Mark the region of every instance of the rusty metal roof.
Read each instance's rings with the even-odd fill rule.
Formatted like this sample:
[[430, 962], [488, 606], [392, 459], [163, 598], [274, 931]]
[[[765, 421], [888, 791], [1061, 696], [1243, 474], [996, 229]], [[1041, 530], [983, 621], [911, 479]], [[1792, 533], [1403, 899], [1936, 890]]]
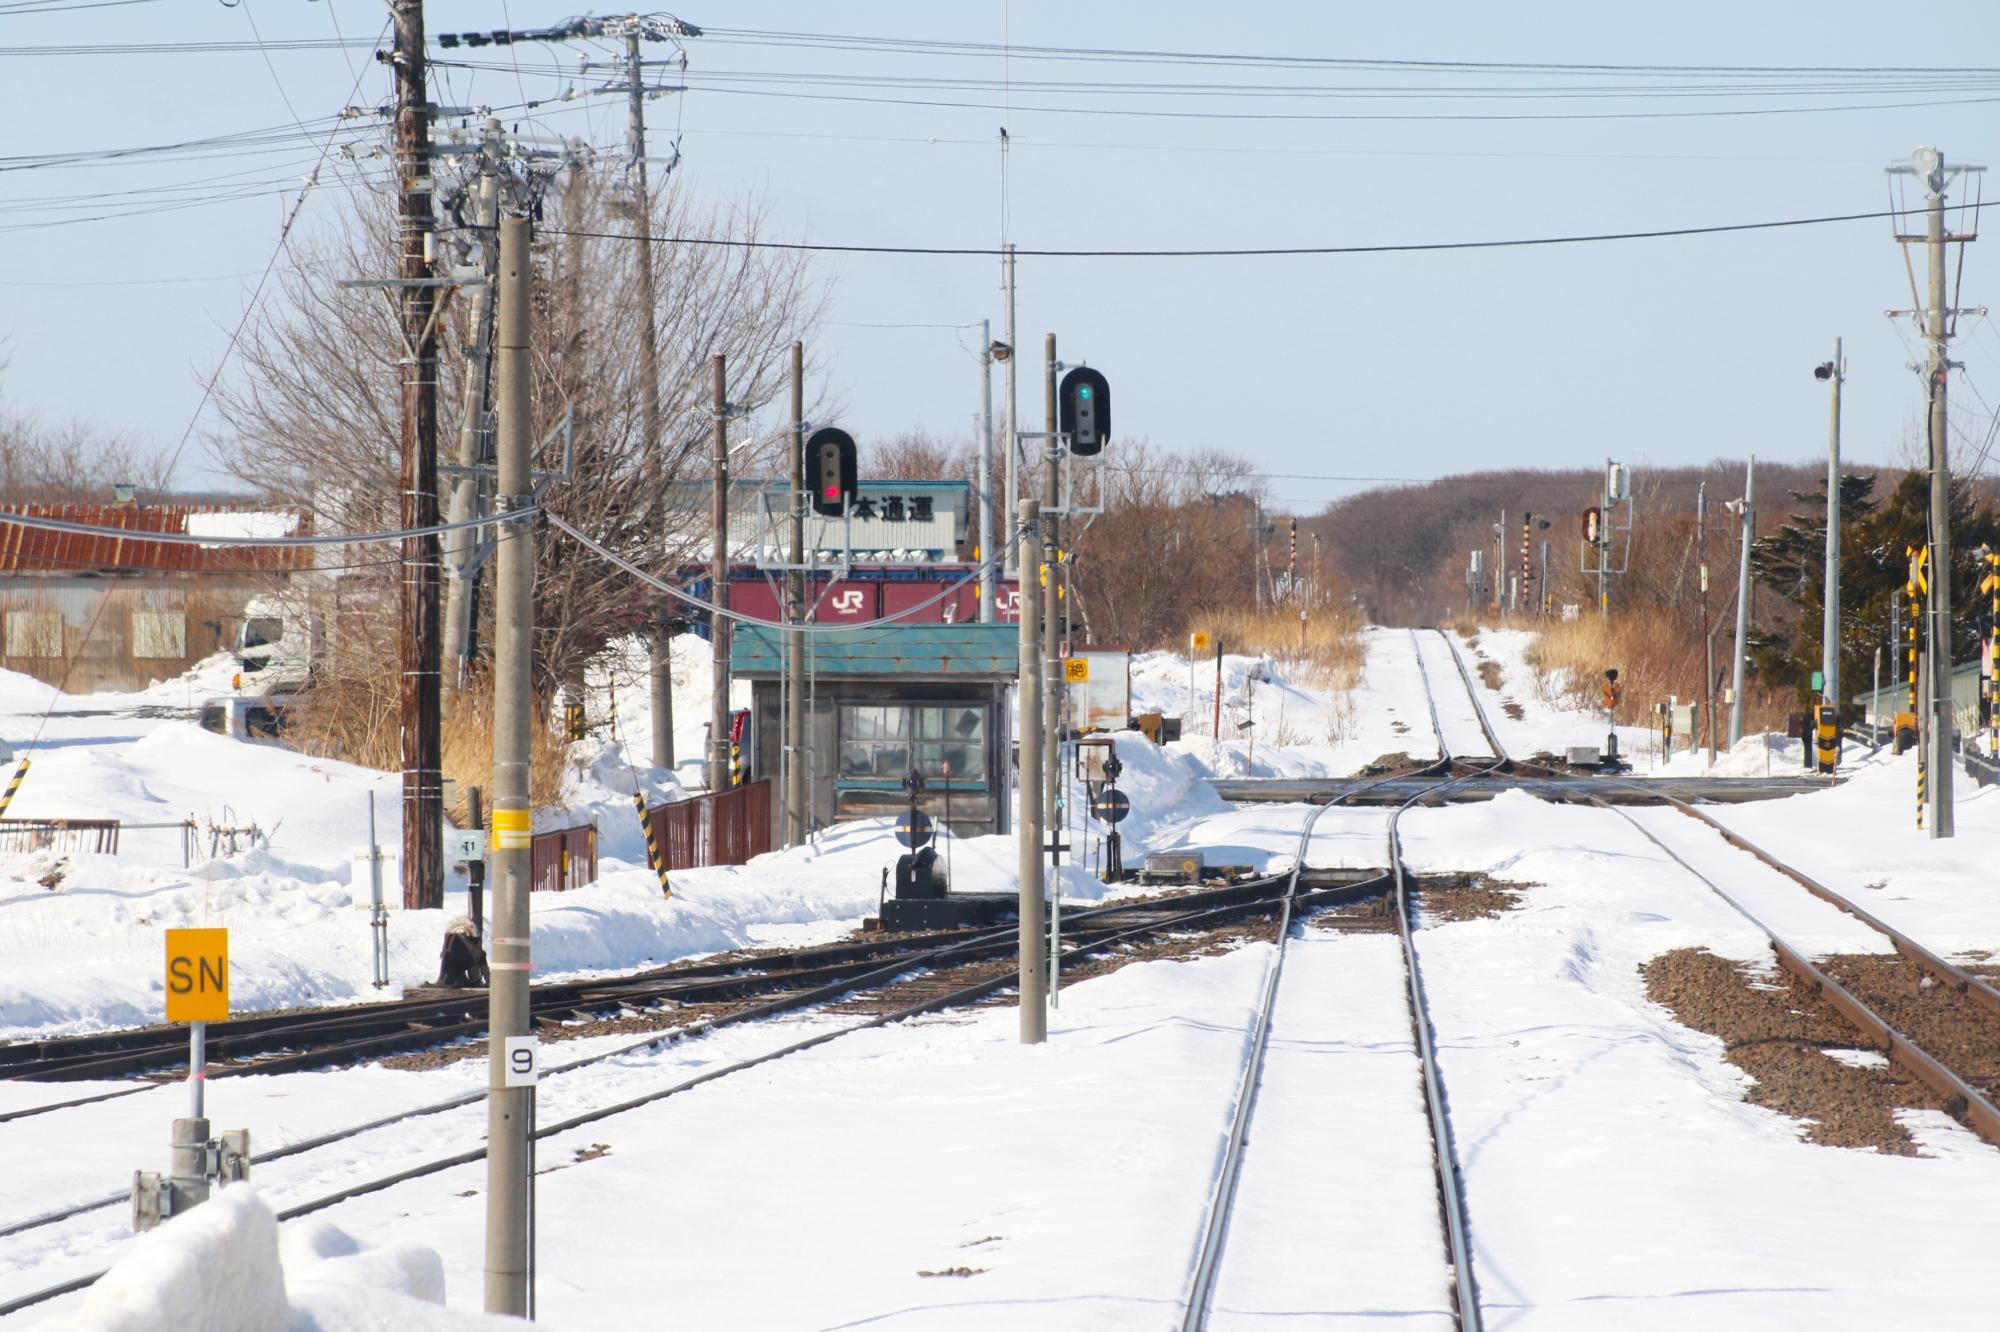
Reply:
[[[308, 548], [206, 546], [134, 540], [113, 534], [84, 534], [45, 530], [7, 522], [6, 514], [15, 513], [125, 531], [187, 534], [191, 514], [270, 512], [257, 506], [205, 505], [59, 504], [0, 504], [0, 574], [40, 573], [101, 574], [159, 572], [214, 573], [287, 572], [312, 568], [314, 552]], [[298, 513], [295, 532], [309, 532], [310, 519]]]
[[[895, 624], [807, 635], [808, 666], [817, 673], [852, 676], [871, 675], [928, 678], [1014, 679], [1018, 672], [1020, 630], [1013, 623], [973, 624]], [[748, 677], [775, 676], [781, 672], [783, 640], [781, 630], [757, 625], [738, 625], [733, 632], [730, 655], [732, 672]]]

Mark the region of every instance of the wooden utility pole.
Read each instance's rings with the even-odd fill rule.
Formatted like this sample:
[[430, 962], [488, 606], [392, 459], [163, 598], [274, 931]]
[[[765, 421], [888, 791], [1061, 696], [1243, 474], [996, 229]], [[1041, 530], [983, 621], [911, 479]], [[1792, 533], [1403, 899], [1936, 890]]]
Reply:
[[[423, 0], [393, 0], [393, 57], [396, 97], [395, 144], [399, 186], [400, 311], [403, 346], [401, 385], [401, 525], [408, 530], [438, 525], [436, 288], [432, 284], [433, 220]], [[403, 896], [406, 909], [437, 909], [443, 906], [439, 563], [439, 539], [433, 534], [402, 541], [400, 718], [403, 777]]]
[[728, 483], [726, 374], [724, 354], [716, 353], [712, 360], [713, 383], [712, 398], [714, 486], [712, 512], [714, 531], [710, 599], [721, 610], [711, 615], [712, 681], [711, 728], [708, 759], [708, 789], [714, 793], [730, 788], [730, 669], [729, 665], [730, 623], [724, 611], [728, 608]]

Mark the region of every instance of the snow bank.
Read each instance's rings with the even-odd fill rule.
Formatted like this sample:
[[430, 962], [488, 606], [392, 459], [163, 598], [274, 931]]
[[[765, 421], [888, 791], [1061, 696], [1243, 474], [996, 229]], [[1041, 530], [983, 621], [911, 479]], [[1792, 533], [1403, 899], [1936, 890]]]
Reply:
[[281, 511], [229, 511], [208, 513], [190, 513], [186, 519], [187, 535], [207, 537], [264, 539], [292, 535], [300, 522], [298, 513]]
[[207, 1202], [136, 1240], [127, 1252], [85, 1295], [75, 1311], [43, 1325], [50, 1332], [148, 1332], [168, 1328], [221, 1332], [373, 1332], [392, 1327], [401, 1332], [468, 1332], [529, 1324], [444, 1309], [444, 1267], [436, 1251], [414, 1244], [369, 1248], [325, 1220], [305, 1221], [287, 1230], [281, 1241], [275, 1215], [253, 1188], [241, 1185], [220, 1190]]

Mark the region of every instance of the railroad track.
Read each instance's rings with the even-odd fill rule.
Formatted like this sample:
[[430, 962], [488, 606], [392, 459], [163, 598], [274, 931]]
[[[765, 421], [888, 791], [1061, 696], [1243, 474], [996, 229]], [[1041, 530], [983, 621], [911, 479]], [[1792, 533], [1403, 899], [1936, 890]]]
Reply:
[[[869, 944], [804, 950], [815, 965], [768, 971], [763, 979], [784, 989], [769, 998], [551, 1067], [543, 1072], [544, 1080], [775, 1016], [818, 1007], [838, 1019], [837, 1001], [877, 990], [911, 999], [878, 1013], [629, 1097], [604, 1103], [535, 1129], [534, 1140], [545, 1139], [852, 1034], [949, 1008], [980, 1002], [1016, 986], [1019, 972], [1002, 960], [1013, 956], [1019, 940], [1012, 925], [1002, 929], [948, 932]], [[1314, 877], [1292, 873], [1070, 913], [1065, 922], [1064, 965], [1175, 933], [1215, 929], [1302, 903], [1332, 906], [1387, 893], [1390, 878], [1377, 874], [1311, 886]], [[422, 1159], [332, 1192], [284, 1204], [286, 1184], [264, 1185], [279, 1203], [278, 1219], [287, 1220], [484, 1158], [484, 1142], [449, 1155]], [[257, 1170], [425, 1117], [484, 1102], [486, 1091], [482, 1088], [256, 1153]], [[38, 1230], [124, 1204], [130, 1193], [122, 1189], [0, 1224], [0, 1239]], [[85, 1288], [103, 1274], [98, 1269], [25, 1294], [0, 1298], [0, 1317]], [[665, 982], [652, 973], [629, 979], [648, 995]], [[830, 969], [841, 973], [802, 987], [801, 975]], [[662, 1003], [686, 1004], [684, 987], [661, 996]], [[467, 1138], [482, 1140], [482, 1126], [467, 1124]], [[744, 984], [741, 976], [722, 976], [716, 981]], [[352, 1057], [354, 1042], [348, 1041], [340, 1058]], [[590, 1001], [565, 993], [564, 1003]], [[633, 998], [629, 991], [618, 1002], [628, 1008]], [[145, 1083], [129, 1091], [147, 1091], [158, 1084]], [[670, 973], [682, 980], [693, 967]]]
[[[1704, 884], [1766, 936], [1780, 965], [1826, 1002], [1861, 1033], [1865, 1041], [1940, 1095], [1950, 1115], [1989, 1143], [2000, 1147], [2000, 1077], [1962, 1074], [1903, 1030], [1884, 1007], [1836, 980], [1708, 873], [1697, 867], [1663, 838], [1626, 810], [1599, 799], [1596, 803], [1619, 814], [1653, 845]], [[1904, 1009], [1932, 1030], [1961, 1029], [1989, 1030], [2000, 1009], [2000, 989], [1959, 967], [1852, 901], [1742, 837], [1700, 809], [1681, 801], [1667, 801], [1675, 809], [1720, 835], [1730, 847], [1770, 868], [1883, 936], [1898, 954], [1934, 982], [1916, 988]]]
[[[1411, 631], [1439, 755], [1434, 782], [1393, 809], [1388, 820], [1387, 848], [1412, 1032], [1421, 1070], [1446, 1258], [1450, 1267], [1452, 1313], [1461, 1332], [1480, 1332], [1482, 1326], [1460, 1166], [1452, 1132], [1421, 969], [1412, 930], [1411, 878], [1403, 862], [1399, 832], [1400, 816], [1432, 793], [1505, 769], [1512, 761], [1494, 734], [1454, 645], [1445, 638], [1488, 753], [1473, 758], [1456, 755], [1442, 723], [1421, 645]], [[1216, 1290], [1224, 1269], [1231, 1220], [1244, 1171], [1245, 1154], [1272, 1035], [1296, 907], [1303, 905], [1295, 889], [1286, 893], [1276, 943], [1264, 979], [1215, 1179], [1211, 1185], [1184, 1299], [1183, 1332], [1197, 1332], [1210, 1326]], [[1294, 883], [1306, 864], [1315, 825], [1334, 801], [1311, 810], [1301, 831], [1293, 872]]]

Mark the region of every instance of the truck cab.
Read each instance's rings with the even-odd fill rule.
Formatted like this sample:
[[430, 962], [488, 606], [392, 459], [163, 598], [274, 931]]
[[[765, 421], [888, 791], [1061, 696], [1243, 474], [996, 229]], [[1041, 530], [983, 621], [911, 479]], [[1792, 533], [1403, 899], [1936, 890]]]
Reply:
[[314, 634], [312, 626], [298, 608], [276, 598], [253, 597], [246, 607], [232, 652], [238, 668], [237, 688], [246, 695], [264, 695], [301, 689], [309, 682], [314, 662]]

